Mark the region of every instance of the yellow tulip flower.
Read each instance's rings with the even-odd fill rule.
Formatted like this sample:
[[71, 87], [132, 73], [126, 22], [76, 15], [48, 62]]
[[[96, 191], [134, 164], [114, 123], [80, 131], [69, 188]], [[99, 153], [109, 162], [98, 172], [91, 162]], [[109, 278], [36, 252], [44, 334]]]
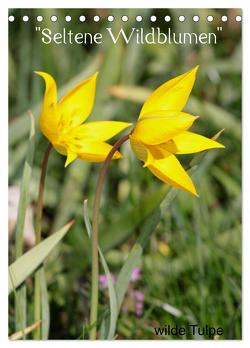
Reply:
[[141, 110], [138, 121], [130, 136], [131, 145], [136, 155], [155, 176], [165, 183], [198, 196], [194, 185], [191, 179], [178, 160], [175, 155], [194, 153], [213, 148], [225, 148], [222, 144], [195, 133], [188, 131], [197, 117], [189, 114], [182, 111], [188, 99], [194, 84], [198, 66], [193, 69], [168, 81], [155, 90], [148, 98], [144, 104]]
[[[52, 144], [57, 151], [61, 154], [67, 156], [65, 167], [77, 158], [92, 162], [103, 162], [112, 148], [106, 141], [115, 135], [131, 125], [130, 123], [114, 121], [100, 121], [84, 123], [92, 111], [95, 95], [97, 73], [92, 76], [88, 79], [83, 81], [74, 87], [58, 102], [57, 99], [57, 88], [56, 83], [52, 76], [44, 72], [34, 72], [43, 78], [45, 82], [45, 92], [42, 111], [39, 119], [40, 127], [42, 132]], [[112, 159], [117, 159], [122, 156], [117, 150]]]

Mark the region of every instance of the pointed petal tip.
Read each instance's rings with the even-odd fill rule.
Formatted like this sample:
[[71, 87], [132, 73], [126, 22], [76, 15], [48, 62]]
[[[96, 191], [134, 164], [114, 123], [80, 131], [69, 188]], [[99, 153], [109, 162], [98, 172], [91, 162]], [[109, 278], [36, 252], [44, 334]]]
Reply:
[[195, 76], [199, 68], [199, 65], [196, 65], [196, 66], [189, 70], [188, 73], [190, 74], [194, 74]]
[[121, 131], [131, 126], [132, 124], [133, 126], [133, 123], [120, 121], [114, 121], [112, 122], [116, 122], [116, 123], [121, 125], [122, 126], [120, 131]]
[[72, 162], [72, 160], [68, 160], [68, 158], [65, 162], [64, 167], [65, 168], [69, 166]]
[[184, 191], [185, 191], [192, 194], [193, 195], [197, 197], [200, 197], [196, 189], [196, 187], [192, 179], [187, 172], [186, 172], [188, 175], [190, 179], [190, 181], [189, 185], [188, 185], [184, 187], [183, 186]]
[[48, 80], [46, 79], [50, 79], [54, 80], [54, 78], [48, 73], [41, 71], [34, 71], [35, 74], [42, 77], [46, 82]]
[[196, 72], [197, 72], [199, 68], [199, 65], [197, 65], [192, 69]]
[[96, 71], [96, 72], [90, 75], [88, 76], [90, 77], [85, 78], [84, 81], [92, 79], [96, 79], [99, 74], [99, 71]]
[[199, 65], [197, 65], [189, 71], [191, 72], [189, 73], [196, 75], [199, 68]]
[[42, 71], [33, 71], [34, 73], [40, 76], [43, 76], [44, 74], [48, 74]]
[[64, 167], [66, 168], [69, 164], [71, 164], [77, 157], [77, 155], [73, 153], [71, 153], [67, 155], [67, 159], [66, 159]]
[[192, 183], [191, 187], [185, 189], [186, 192], [190, 193], [195, 196], [199, 198], [200, 196], [197, 191], [196, 188], [193, 183]]
[[199, 198], [200, 196], [197, 191], [194, 185], [191, 186], [193, 187], [185, 188], [184, 187], [184, 191], [186, 191], [188, 193], [193, 195], [194, 196]]
[[71, 163], [69, 159], [69, 156], [68, 156], [65, 162], [64, 167], [64, 168], [69, 167], [67, 166]]
[[126, 128], [134, 124], [131, 122], [124, 122], [123, 122], [125, 126], [126, 124]]
[[99, 74], [99, 71], [97, 71], [92, 75], [90, 76], [90, 80], [91, 78], [96, 80]]
[[194, 196], [197, 196], [195, 197], [200, 198], [200, 196], [195, 189], [195, 192], [192, 192]]

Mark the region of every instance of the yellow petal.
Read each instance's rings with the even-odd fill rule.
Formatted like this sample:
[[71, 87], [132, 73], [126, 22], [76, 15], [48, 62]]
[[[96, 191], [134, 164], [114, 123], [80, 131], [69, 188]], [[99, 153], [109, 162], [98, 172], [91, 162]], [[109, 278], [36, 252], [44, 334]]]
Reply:
[[67, 153], [67, 158], [65, 163], [65, 167], [66, 167], [77, 158], [77, 154], [68, 150]]
[[132, 137], [141, 142], [150, 145], [154, 145], [166, 142], [181, 132], [185, 131], [186, 129], [190, 128], [194, 121], [197, 117], [186, 113], [180, 112], [172, 112], [158, 111], [156, 112], [152, 112], [152, 114], [147, 114], [147, 117], [140, 119], [137, 123], [132, 133]]
[[[111, 150], [112, 146], [104, 142], [92, 141], [90, 142], [85, 142], [77, 154], [78, 158], [91, 162], [103, 162]], [[122, 155], [117, 150], [112, 159], [118, 159], [122, 157]]]
[[179, 134], [172, 139], [176, 146], [176, 150], [175, 153], [178, 154], [185, 154], [194, 153], [214, 148], [224, 148], [224, 145], [221, 144], [216, 141], [210, 139], [200, 135], [187, 131], [184, 132]]
[[105, 141], [111, 138], [123, 130], [131, 125], [131, 123], [122, 122], [114, 121], [98, 121], [94, 122], [89, 122], [75, 128], [72, 133], [75, 137], [78, 137], [86, 139], [95, 139], [101, 141]]
[[197, 65], [195, 68], [179, 76], [168, 81], [155, 90], [148, 98], [144, 104], [141, 110], [139, 118], [143, 118], [145, 114], [154, 110], [172, 110], [181, 111], [184, 107], [187, 101], [193, 87], [198, 67]]
[[151, 164], [147, 168], [159, 179], [165, 183], [176, 188], [186, 191], [198, 196], [194, 185], [191, 179], [180, 163], [175, 156], [169, 153], [169, 155], [162, 159], [156, 160]]
[[43, 78], [45, 82], [45, 91], [43, 103], [43, 108], [40, 116], [39, 123], [41, 130], [46, 137], [52, 142], [54, 141], [57, 133], [57, 129], [60, 115], [57, 109], [57, 90], [56, 83], [52, 76], [47, 73], [43, 72], [34, 72]]
[[36, 71], [35, 72], [35, 73], [43, 78], [45, 82], [45, 87], [44, 104], [46, 104], [46, 106], [50, 106], [52, 104], [56, 104], [57, 102], [57, 88], [56, 83], [53, 77], [49, 74], [44, 72]]
[[59, 103], [59, 107], [60, 109], [62, 126], [71, 126], [73, 127], [79, 125], [84, 122], [91, 112], [93, 107], [96, 89], [96, 80], [98, 73], [96, 73], [88, 79], [83, 81], [77, 85], [72, 89], [63, 97]]

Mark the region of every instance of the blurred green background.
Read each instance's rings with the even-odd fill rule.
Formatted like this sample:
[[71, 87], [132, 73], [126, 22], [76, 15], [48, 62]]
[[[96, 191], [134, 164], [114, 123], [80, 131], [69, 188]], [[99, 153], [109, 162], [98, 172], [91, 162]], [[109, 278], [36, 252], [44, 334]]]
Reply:
[[[57, 82], [60, 96], [77, 82], [99, 70], [95, 107], [88, 121], [113, 119], [135, 122], [146, 94], [167, 80], [184, 72], [196, 65], [200, 65], [196, 83], [189, 102], [185, 110], [201, 116], [192, 129], [208, 137], [225, 128], [219, 140], [226, 146], [226, 150], [212, 150], [204, 157], [194, 178], [200, 199], [180, 191], [165, 216], [161, 220], [145, 249], [141, 264], [141, 278], [132, 287], [144, 293], [145, 299], [143, 314], [136, 316], [129, 289], [126, 301], [130, 303], [129, 310], [121, 312], [117, 329], [118, 339], [159, 339], [154, 333], [153, 326], [196, 324], [223, 327], [224, 331], [223, 339], [241, 339], [241, 68], [241, 24], [234, 21], [235, 15], [240, 14], [240, 10], [123, 9], [85, 9], [12, 9], [10, 14], [15, 16], [15, 21], [9, 24], [9, 182], [11, 187], [20, 184], [27, 144], [29, 129], [28, 108], [33, 111], [37, 120], [40, 112], [44, 89], [43, 81], [32, 72], [36, 70], [45, 71], [53, 75]], [[77, 160], [64, 170], [64, 157], [53, 151], [50, 158], [46, 184], [43, 236], [48, 236], [72, 218], [77, 221], [59, 248], [51, 254], [46, 263], [46, 273], [49, 293], [51, 321], [49, 339], [75, 339], [81, 336], [83, 322], [87, 322], [89, 309], [90, 265], [90, 246], [83, 222], [83, 200], [87, 198], [91, 215], [94, 193], [100, 164], [91, 165]], [[111, 271], [117, 274], [146, 220], [158, 205], [161, 198], [162, 183], [145, 170], [129, 148], [129, 143], [122, 147], [124, 159], [111, 164], [102, 199], [100, 226], [101, 244]], [[164, 31], [170, 26], [175, 32], [217, 32], [216, 27], [222, 25], [223, 29], [218, 35], [218, 45], [138, 45], [133, 41], [127, 46], [121, 42], [114, 46], [109, 39], [97, 46], [43, 44], [35, 30], [36, 25], [58, 31], [65, 27], [76, 32], [104, 32], [106, 26], [128, 30], [133, 26], [147, 30], [153, 25], [158, 26]], [[30, 184], [30, 201], [32, 208], [36, 200], [42, 155], [47, 141], [36, 127], [35, 161]], [[28, 298], [28, 324], [33, 323], [33, 289], [32, 278], [27, 280]], [[10, 333], [14, 332], [14, 297], [10, 297], [9, 315]], [[102, 289], [100, 311], [108, 302], [107, 291]], [[14, 258], [14, 239], [13, 234], [10, 238], [10, 263]], [[164, 336], [160, 339], [195, 338], [188, 336]], [[193, 156], [186, 155], [181, 162], [188, 164]], [[184, 13], [186, 22], [180, 23], [176, 18]], [[124, 24], [121, 20], [121, 15], [128, 15], [130, 20]], [[116, 20], [112, 23], [107, 22], [107, 15], [113, 15]], [[200, 15], [200, 21], [196, 23], [192, 21], [192, 15]], [[51, 15], [57, 15], [59, 20], [53, 24], [50, 20]], [[80, 15], [86, 15], [86, 23], [81, 23], [78, 19]], [[35, 17], [42, 14], [44, 21], [38, 24]], [[149, 20], [151, 15], [157, 15], [157, 21], [153, 24]], [[136, 14], [144, 18], [140, 24], [135, 21]], [[32, 237], [26, 237], [27, 249], [32, 243]], [[71, 23], [66, 23], [64, 18], [67, 14], [72, 17]], [[214, 16], [214, 22], [208, 23], [206, 19], [208, 15]], [[221, 15], [228, 15], [227, 23], [221, 22]], [[166, 15], [173, 17], [170, 23], [163, 21]], [[22, 20], [24, 14], [31, 18], [26, 24]], [[95, 14], [101, 18], [98, 23], [93, 21]]]

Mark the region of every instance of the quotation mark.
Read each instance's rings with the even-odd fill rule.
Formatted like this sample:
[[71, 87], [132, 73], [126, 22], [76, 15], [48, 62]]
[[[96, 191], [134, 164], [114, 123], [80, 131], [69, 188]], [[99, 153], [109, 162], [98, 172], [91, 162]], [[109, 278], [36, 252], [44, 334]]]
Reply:
[[220, 25], [218, 28], [217, 26], [217, 31], [222, 31], [222, 27]]
[[37, 27], [36, 25], [35, 29], [36, 31], [40, 31], [41, 29], [41, 27]]

